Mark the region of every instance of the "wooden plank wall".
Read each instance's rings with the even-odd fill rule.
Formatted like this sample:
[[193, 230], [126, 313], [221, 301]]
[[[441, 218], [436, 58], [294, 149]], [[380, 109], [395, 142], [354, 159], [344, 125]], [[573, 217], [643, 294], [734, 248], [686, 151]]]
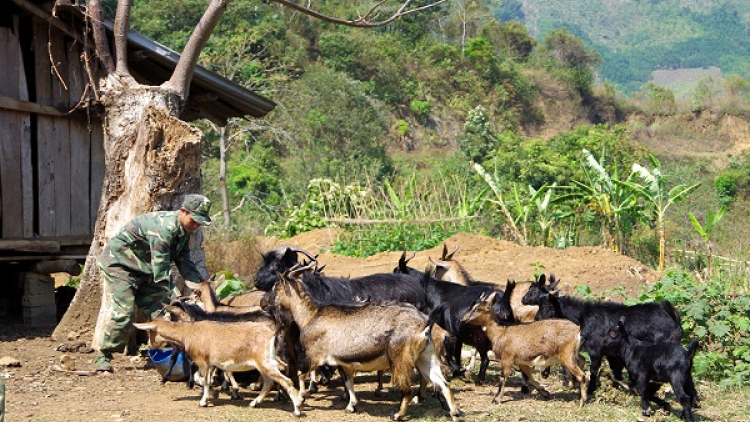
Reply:
[[[38, 121], [38, 161], [39, 235], [45, 236], [91, 235], [98, 205], [104, 164], [103, 150], [99, 156], [98, 150], [103, 149], [101, 123], [95, 115], [76, 119], [40, 115]], [[37, 100], [39, 104], [71, 109], [78, 104], [84, 91], [87, 79], [81, 58], [81, 46], [43, 21], [35, 20], [34, 36]], [[92, 152], [97, 155], [92, 161]]]
[[[33, 233], [33, 180], [32, 175], [30, 114], [26, 112], [5, 111], [0, 114], [0, 199], [0, 233], [4, 238], [17, 237], [30, 237]], [[16, 32], [9, 28], [0, 28], [0, 63], [0, 95], [19, 99], [25, 101], [29, 99], [20, 45]]]
[[[30, 238], [36, 236], [51, 237], [92, 235], [98, 209], [104, 172], [103, 135], [101, 121], [95, 113], [79, 114], [75, 117], [33, 114], [0, 108], [0, 211], [0, 239]], [[88, 79], [81, 57], [81, 46], [43, 21], [34, 19], [30, 42], [19, 41], [17, 30], [0, 26], [0, 96], [68, 110], [76, 106], [84, 93]], [[32, 80], [26, 80], [22, 50], [33, 49], [32, 60], [28, 55], [26, 65], [33, 67]], [[35, 92], [37, 98], [30, 98], [30, 92]]]

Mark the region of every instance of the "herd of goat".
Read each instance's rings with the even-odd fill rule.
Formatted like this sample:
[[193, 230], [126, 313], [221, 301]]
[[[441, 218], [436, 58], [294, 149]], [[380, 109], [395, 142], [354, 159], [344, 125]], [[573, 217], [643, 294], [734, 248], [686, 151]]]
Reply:
[[[504, 394], [507, 380], [514, 366], [521, 370], [524, 393], [533, 388], [545, 397], [549, 394], [532, 376], [532, 367], [563, 366], [567, 383], [571, 377], [579, 384], [581, 405], [596, 392], [602, 359], [606, 357], [616, 382], [640, 395], [643, 416], [649, 415], [651, 401], [669, 410], [669, 403], [655, 395], [663, 383], [670, 383], [685, 420], [691, 422], [699, 398], [690, 372], [698, 342], [694, 339], [686, 350], [680, 343], [683, 334], [678, 313], [668, 301], [627, 306], [619, 303], [586, 301], [560, 294], [555, 277], [542, 275], [532, 282], [516, 283], [509, 280], [503, 291], [497, 284], [474, 281], [455, 258], [444, 245], [442, 256], [423, 272], [411, 267], [405, 252], [393, 272], [353, 278], [327, 277], [314, 256], [297, 247], [281, 247], [265, 253], [256, 277], [254, 291], [219, 301], [213, 287], [218, 282], [188, 283], [193, 293], [166, 306], [170, 319], [135, 324], [137, 328], [149, 331], [153, 340], [167, 341], [184, 351], [197, 368], [203, 390], [199, 405], [206, 406], [221, 372], [231, 386], [232, 398], [239, 398], [234, 372], [258, 370], [262, 384], [259, 394], [249, 405], [257, 406], [275, 383], [290, 400], [298, 417], [306, 395], [317, 390], [316, 382], [321, 373], [336, 367], [345, 385], [346, 410], [353, 413], [357, 405], [354, 383], [356, 372], [378, 372], [378, 389], [382, 389], [382, 373], [389, 370], [391, 384], [401, 392], [401, 404], [392, 419], [403, 420], [409, 403], [421, 401], [430, 385], [444, 409], [457, 421], [461, 414], [445, 374], [459, 375], [467, 369], [461, 365], [462, 345], [473, 346], [481, 361], [476, 383], [484, 383], [491, 350], [501, 368], [499, 387], [492, 403]], [[590, 361], [587, 379], [580, 352], [587, 352]], [[417, 395], [413, 397], [412, 384], [416, 375], [420, 383]], [[623, 370], [627, 370], [629, 383], [623, 383]]]

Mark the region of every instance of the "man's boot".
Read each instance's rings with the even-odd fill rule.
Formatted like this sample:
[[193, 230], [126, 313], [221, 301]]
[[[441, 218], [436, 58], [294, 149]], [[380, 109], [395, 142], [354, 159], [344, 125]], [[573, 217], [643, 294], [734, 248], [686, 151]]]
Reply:
[[113, 372], [113, 368], [111, 364], [112, 354], [108, 352], [98, 352], [94, 360], [94, 364], [96, 371], [103, 372]]

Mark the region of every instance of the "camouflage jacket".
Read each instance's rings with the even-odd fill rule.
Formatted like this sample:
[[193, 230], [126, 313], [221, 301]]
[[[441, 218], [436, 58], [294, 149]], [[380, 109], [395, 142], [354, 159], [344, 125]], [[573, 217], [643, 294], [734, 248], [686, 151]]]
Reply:
[[190, 258], [190, 251], [188, 244], [190, 233], [186, 232], [179, 220], [179, 211], [157, 211], [136, 217], [124, 225], [116, 235], [112, 237], [104, 248], [99, 258], [99, 266], [104, 269], [109, 266], [119, 266], [135, 272], [153, 276], [154, 282], [168, 281], [170, 273], [170, 262], [174, 262], [184, 278], [191, 281], [200, 282], [202, 278], [195, 264]]

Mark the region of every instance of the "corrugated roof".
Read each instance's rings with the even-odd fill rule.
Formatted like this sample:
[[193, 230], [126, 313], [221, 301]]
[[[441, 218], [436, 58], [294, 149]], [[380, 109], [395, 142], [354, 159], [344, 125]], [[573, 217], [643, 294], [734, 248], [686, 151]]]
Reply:
[[[190, 121], [203, 117], [221, 125], [226, 124], [227, 119], [234, 117], [262, 117], [274, 109], [276, 104], [271, 100], [247, 89], [242, 86], [204, 68], [198, 65], [191, 82], [188, 103], [181, 118]], [[128, 34], [129, 64], [132, 74], [140, 83], [157, 86], [169, 79], [180, 57], [178, 53], [131, 29]], [[58, 5], [57, 12], [70, 12], [76, 20], [82, 21], [84, 17], [81, 7], [73, 5]], [[104, 23], [111, 32], [114, 25], [110, 18]], [[4, 4], [2, 8], [13, 7], [9, 4]], [[30, 0], [35, 3], [43, 3], [39, 0]], [[54, 3], [44, 3], [49, 6]], [[49, 13], [48, 9], [44, 8], [45, 12]]]

